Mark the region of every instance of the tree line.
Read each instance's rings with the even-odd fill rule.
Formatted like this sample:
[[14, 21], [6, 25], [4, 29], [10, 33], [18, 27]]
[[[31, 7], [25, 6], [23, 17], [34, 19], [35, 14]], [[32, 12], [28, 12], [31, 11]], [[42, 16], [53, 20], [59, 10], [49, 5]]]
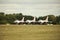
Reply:
[[[14, 24], [14, 21], [18, 19], [19, 20], [21, 20], [24, 16], [24, 21], [29, 20], [33, 20], [34, 16], [28, 15], [23, 15], [22, 13], [18, 13], [14, 14], [16, 13], [10, 14], [5, 14], [4, 12], [0, 12], [0, 24], [5, 24], [9, 23], [10, 24]], [[36, 21], [40, 20], [41, 18], [42, 20], [46, 19], [46, 16], [50, 17], [49, 18], [49, 20], [48, 18], [49, 24], [60, 24], [60, 15], [56, 16], [52, 15], [47, 15], [45, 16], [42, 16], [36, 17]]]

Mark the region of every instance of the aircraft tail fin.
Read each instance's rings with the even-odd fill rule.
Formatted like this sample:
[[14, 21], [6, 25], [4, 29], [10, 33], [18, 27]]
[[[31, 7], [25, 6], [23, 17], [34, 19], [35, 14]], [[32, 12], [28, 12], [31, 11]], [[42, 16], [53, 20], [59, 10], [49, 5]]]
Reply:
[[47, 15], [46, 21], [48, 21], [48, 17]]

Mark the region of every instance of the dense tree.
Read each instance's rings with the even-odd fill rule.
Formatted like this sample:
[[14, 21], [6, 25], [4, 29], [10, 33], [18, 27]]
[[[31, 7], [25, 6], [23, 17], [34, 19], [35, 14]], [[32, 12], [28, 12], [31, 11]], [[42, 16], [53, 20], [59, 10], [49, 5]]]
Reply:
[[[4, 24], [9, 23], [11, 24], [14, 23], [15, 20], [21, 20], [24, 16], [24, 21], [29, 20], [33, 20], [34, 16], [28, 15], [23, 15], [22, 13], [18, 13], [14, 14], [16, 13], [12, 14], [5, 14], [4, 12], [0, 12], [0, 24]], [[54, 24], [60, 24], [60, 16], [49, 15], [45, 16], [41, 16], [37, 18], [36, 16], [36, 21], [41, 20], [39, 19], [45, 20], [47, 16], [50, 18], [48, 19], [49, 21], [50, 22]]]
[[55, 21], [56, 17], [53, 15], [48, 15], [49, 19], [49, 21]]
[[25, 21], [28, 20], [33, 20], [33, 18], [35, 17], [31, 16], [24, 15], [25, 19]]
[[0, 12], [0, 24], [4, 24], [7, 23], [6, 18], [7, 17], [3, 14], [5, 13]]
[[58, 16], [56, 16], [56, 23], [59, 24], [60, 24], [60, 15]]
[[19, 20], [21, 20], [23, 17], [22, 13], [18, 13], [20, 14], [15, 14], [15, 18]]
[[4, 15], [5, 13], [4, 12], [0, 12], [0, 15]]
[[51, 23], [56, 24], [56, 17], [53, 15], [48, 15], [49, 19], [48, 19]]
[[42, 15], [41, 17], [38, 17], [38, 20], [43, 19]]
[[8, 23], [14, 23], [15, 18], [16, 19], [14, 15], [10, 14], [8, 14], [7, 16], [6, 14], [6, 19]]

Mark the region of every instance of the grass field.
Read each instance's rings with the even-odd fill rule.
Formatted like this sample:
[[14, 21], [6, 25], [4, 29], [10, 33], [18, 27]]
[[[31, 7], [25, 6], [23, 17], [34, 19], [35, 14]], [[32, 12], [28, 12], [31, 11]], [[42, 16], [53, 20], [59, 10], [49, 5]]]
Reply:
[[60, 40], [60, 25], [0, 25], [0, 40]]

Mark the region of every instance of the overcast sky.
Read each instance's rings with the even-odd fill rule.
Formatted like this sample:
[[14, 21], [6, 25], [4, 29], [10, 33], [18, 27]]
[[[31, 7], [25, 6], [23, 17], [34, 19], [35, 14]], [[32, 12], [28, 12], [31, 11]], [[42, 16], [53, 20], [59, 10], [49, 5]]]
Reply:
[[0, 0], [0, 12], [11, 13], [24, 13], [22, 14], [27, 15], [38, 16], [36, 17], [40, 16], [43, 16], [51, 14], [52, 15], [60, 15], [60, 0]]

